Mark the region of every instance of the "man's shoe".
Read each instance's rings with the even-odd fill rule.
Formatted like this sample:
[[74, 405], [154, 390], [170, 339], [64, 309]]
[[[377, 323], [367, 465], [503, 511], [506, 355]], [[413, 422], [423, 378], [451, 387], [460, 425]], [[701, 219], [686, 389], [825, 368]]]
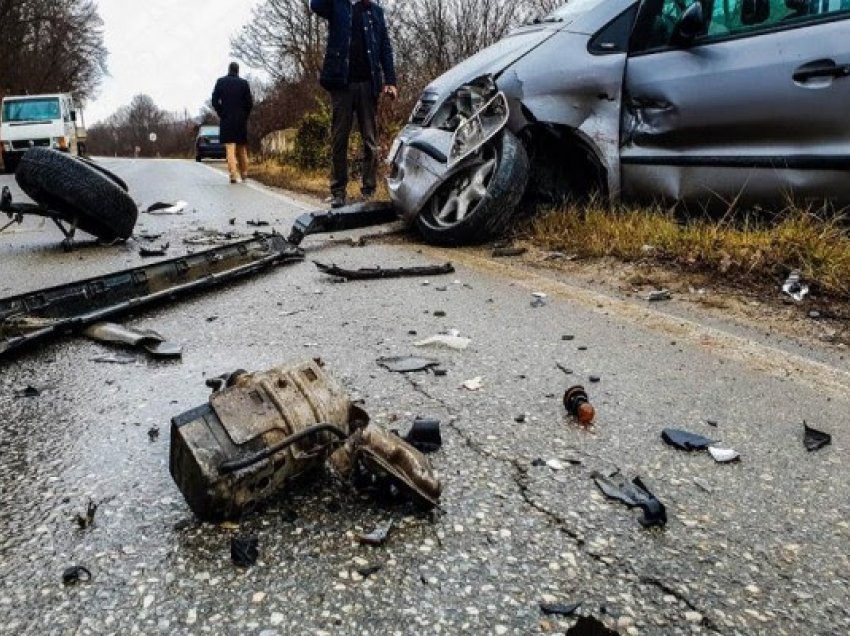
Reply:
[[234, 177], [230, 177], [230, 182], [231, 184], [235, 184], [239, 183], [239, 182], [238, 178]]
[[375, 193], [374, 191], [363, 191], [361, 194], [362, 202], [366, 202], [370, 201], [374, 199]]
[[331, 201], [331, 208], [336, 209], [345, 206], [346, 202], [345, 196], [335, 195]]

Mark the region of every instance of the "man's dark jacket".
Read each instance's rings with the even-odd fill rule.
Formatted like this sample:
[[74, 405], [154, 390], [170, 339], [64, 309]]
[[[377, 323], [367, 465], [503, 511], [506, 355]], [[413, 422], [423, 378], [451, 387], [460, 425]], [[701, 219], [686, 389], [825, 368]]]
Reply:
[[[319, 84], [328, 90], [346, 88], [349, 82], [349, 54], [352, 35], [352, 5], [350, 0], [311, 0], [311, 10], [329, 22], [329, 31], [327, 48]], [[394, 65], [393, 52], [388, 33], [383, 9], [371, 1], [363, 14], [367, 54], [370, 68], [373, 93], [377, 96], [385, 84], [394, 86], [397, 82]]]
[[216, 84], [212, 96], [212, 105], [220, 119], [220, 139], [221, 143], [247, 144], [248, 138], [247, 124], [249, 115], [253, 107], [253, 100], [250, 87], [247, 81], [233, 73], [219, 79]]

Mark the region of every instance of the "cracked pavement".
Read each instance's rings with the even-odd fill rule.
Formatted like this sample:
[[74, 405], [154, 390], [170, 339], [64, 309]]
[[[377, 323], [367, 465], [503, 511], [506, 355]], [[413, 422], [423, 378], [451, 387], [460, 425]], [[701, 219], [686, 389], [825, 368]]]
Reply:
[[[584, 602], [578, 613], [593, 614], [623, 634], [841, 634], [850, 631], [850, 503], [847, 461], [850, 382], [843, 368], [788, 363], [774, 343], [716, 346], [717, 334], [694, 323], [688, 336], [669, 327], [680, 322], [590, 300], [550, 294], [542, 307], [532, 308], [528, 284], [466, 263], [465, 253], [375, 242], [355, 248], [311, 237], [307, 261], [130, 317], [127, 324], [154, 329], [186, 347], [182, 362], [155, 362], [138, 355], [132, 364], [99, 364], [92, 359], [111, 350], [78, 337], [61, 338], [3, 364], [0, 380], [0, 519], [0, 603], [3, 633], [286, 634], [493, 634], [565, 633], [576, 619], [542, 614], [538, 604]], [[385, 507], [336, 486], [325, 476], [299, 482], [235, 528], [196, 522], [168, 474], [169, 418], [206, 401], [205, 379], [239, 367], [260, 371], [292, 359], [320, 356], [382, 426], [404, 430], [417, 415], [442, 419], [444, 448], [430, 457], [445, 483], [439, 512], [423, 515], [404, 507]], [[247, 219], [266, 220], [283, 233], [305, 205], [263, 188], [228, 184], [224, 174], [193, 162], [109, 160], [104, 163], [127, 180], [138, 203], [184, 199], [190, 204], [183, 216], [141, 216], [138, 231], [161, 233], [176, 257], [201, 227], [250, 234]], [[3, 296], [140, 264], [139, 243], [62, 252], [56, 228], [31, 218], [0, 238]], [[666, 529], [643, 530], [637, 521], [639, 512], [605, 499], [590, 479], [591, 472], [617, 470], [641, 477], [669, 511]], [[346, 266], [410, 266], [443, 262], [447, 253], [458, 266], [457, 274], [430, 278], [337, 283], [316, 271], [309, 258]], [[742, 454], [740, 464], [716, 465], [707, 453], [682, 453], [663, 444], [659, 434], [668, 425], [713, 437]], [[584, 383], [597, 410], [596, 427], [585, 432], [565, 415], [560, 396], [571, 383]], [[419, 353], [439, 358], [448, 375], [390, 373], [375, 364], [377, 357]], [[259, 536], [260, 560], [244, 571], [230, 563], [229, 541], [236, 531]], [[412, 342], [453, 327], [473, 340], [468, 350], [416, 349]], [[802, 444], [802, 421], [833, 434], [832, 446], [808, 454]], [[360, 546], [355, 536], [390, 520], [396, 524], [385, 547]], [[61, 571], [77, 563], [91, 569], [93, 581], [64, 588]], [[90, 499], [100, 504], [92, 527], [81, 530], [74, 520]], [[31, 384], [43, 390], [37, 398], [14, 398], [14, 390]], [[484, 380], [479, 392], [459, 387], [477, 375]], [[799, 359], [821, 360], [820, 352], [797, 348]]]

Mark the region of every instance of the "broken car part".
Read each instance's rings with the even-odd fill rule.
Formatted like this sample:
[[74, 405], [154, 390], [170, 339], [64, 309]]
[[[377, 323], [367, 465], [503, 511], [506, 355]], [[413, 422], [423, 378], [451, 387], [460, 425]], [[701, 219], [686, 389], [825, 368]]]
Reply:
[[67, 586], [76, 584], [82, 582], [89, 582], [92, 578], [92, 574], [85, 566], [79, 565], [75, 565], [65, 569], [62, 574], [62, 583]]
[[385, 202], [360, 202], [329, 211], [308, 212], [299, 216], [296, 220], [290, 232], [288, 239], [293, 245], [299, 245], [307, 235], [343, 231], [390, 223], [399, 220], [392, 204]]
[[621, 636], [618, 632], [605, 626], [603, 623], [594, 617], [584, 616], [580, 616], [575, 624], [566, 631], [566, 636]]
[[394, 372], [403, 373], [425, 371], [429, 369], [440, 365], [439, 361], [429, 358], [414, 356], [397, 356], [393, 357], [382, 357], [377, 359], [378, 365], [383, 367], [389, 371]]
[[442, 442], [440, 427], [440, 420], [432, 418], [416, 418], [413, 423], [411, 428], [404, 439], [415, 448], [421, 452], [427, 454], [435, 452], [440, 449]]
[[262, 373], [238, 375], [231, 386], [212, 394], [208, 403], [172, 418], [169, 471], [193, 512], [203, 520], [233, 519], [252, 509], [295, 477], [321, 465], [333, 449], [356, 428], [365, 426], [369, 417], [351, 402], [343, 388], [314, 359], [281, 366]]
[[638, 520], [643, 527], [662, 526], [666, 524], [667, 518], [665, 506], [648, 490], [639, 477], [635, 477], [631, 482], [618, 473], [607, 475], [595, 471], [591, 476], [598, 487], [607, 497], [618, 500], [630, 507], [640, 507], [644, 515]]
[[827, 433], [817, 430], [808, 426], [804, 420], [804, 444], [808, 452], [815, 451], [831, 443], [831, 435]]
[[165, 338], [153, 330], [128, 328], [118, 324], [107, 322], [100, 322], [88, 327], [83, 331], [83, 335], [90, 339], [103, 343], [120, 344], [141, 349], [147, 352], [155, 358], [176, 358], [182, 356], [182, 346], [167, 342]]
[[51, 336], [77, 331], [90, 324], [157, 302], [176, 298], [195, 291], [217, 286], [280, 264], [302, 261], [304, 252], [288, 244], [279, 234], [255, 238], [141, 267], [6, 298], [0, 300], [0, 356]]
[[801, 281], [801, 274], [799, 270], [793, 270], [788, 276], [782, 287], [782, 292], [798, 302], [802, 301], [809, 291], [809, 286]]
[[255, 564], [259, 557], [259, 539], [255, 536], [235, 536], [231, 538], [231, 544], [230, 549], [232, 562], [239, 567], [249, 567]]
[[150, 248], [142, 247], [139, 249], [139, 253], [140, 257], [152, 257], [165, 256], [170, 246], [170, 243], [166, 243], [157, 248]]
[[369, 533], [356, 535], [359, 543], [376, 547], [381, 546], [386, 542], [393, 526], [392, 520], [378, 527]]
[[681, 430], [667, 428], [662, 431], [661, 437], [667, 444], [686, 451], [699, 450], [704, 450], [717, 441], [709, 439], [700, 435]]
[[358, 486], [376, 487], [390, 494], [398, 494], [411, 499], [422, 508], [430, 509], [438, 504], [442, 486], [429, 461], [424, 455], [398, 436], [390, 433], [375, 425], [369, 425], [364, 428], [355, 430], [343, 446], [330, 455], [330, 463], [341, 477]]
[[582, 426], [588, 426], [592, 423], [595, 416], [595, 410], [590, 402], [584, 387], [579, 385], [568, 388], [563, 397], [563, 403], [568, 413], [578, 421]]
[[539, 606], [541, 611], [546, 615], [569, 616], [575, 613], [576, 610], [581, 607], [582, 602], [578, 602], [569, 604], [555, 603], [540, 603]]
[[736, 451], [732, 449], [726, 449], [713, 446], [709, 446], [708, 450], [713, 459], [718, 463], [729, 463], [741, 460], [740, 459], [740, 454]]
[[187, 207], [188, 203], [182, 200], [174, 203], [158, 202], [151, 204], [146, 210], [147, 213], [156, 214], [163, 214], [167, 215], [172, 214], [182, 214], [183, 210]]
[[653, 290], [648, 293], [646, 297], [646, 301], [653, 302], [666, 301], [671, 299], [671, 294], [669, 290], [665, 289], [661, 289], [659, 290]]
[[80, 529], [85, 529], [93, 525], [98, 505], [89, 499], [86, 510], [85, 515], [77, 513], [75, 519]]
[[379, 267], [369, 268], [363, 268], [355, 270], [341, 268], [335, 265], [327, 265], [314, 261], [317, 268], [323, 273], [347, 280], [366, 280], [437, 275], [454, 273], [455, 269], [450, 262], [443, 265], [412, 267], [386, 268]]

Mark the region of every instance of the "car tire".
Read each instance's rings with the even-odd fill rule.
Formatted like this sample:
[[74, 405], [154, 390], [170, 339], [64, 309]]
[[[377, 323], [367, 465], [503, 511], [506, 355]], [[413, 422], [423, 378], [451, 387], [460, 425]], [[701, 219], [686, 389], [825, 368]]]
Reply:
[[[426, 242], [439, 245], [459, 245], [480, 243], [500, 235], [505, 231], [516, 212], [516, 208], [525, 190], [529, 175], [529, 160], [524, 147], [517, 137], [507, 129], [482, 148], [481, 161], [451, 176], [437, 191], [420, 212], [416, 221], [417, 228]], [[472, 180], [479, 174], [473, 171], [481, 169], [493, 158], [495, 163], [484, 185], [486, 192], [459, 221], [452, 222], [440, 216], [449, 198], [454, 195], [465, 181]]]
[[199, 155], [196, 155], [195, 160], [200, 163], [203, 161], [203, 157]]
[[76, 219], [78, 228], [105, 241], [130, 238], [138, 216], [138, 208], [126, 191], [119, 183], [119, 179], [99, 166], [94, 166], [88, 161], [82, 161], [54, 150], [35, 147], [24, 154], [16, 171], [16, 180], [23, 191], [37, 203], [59, 214], [61, 218], [70, 223]]

